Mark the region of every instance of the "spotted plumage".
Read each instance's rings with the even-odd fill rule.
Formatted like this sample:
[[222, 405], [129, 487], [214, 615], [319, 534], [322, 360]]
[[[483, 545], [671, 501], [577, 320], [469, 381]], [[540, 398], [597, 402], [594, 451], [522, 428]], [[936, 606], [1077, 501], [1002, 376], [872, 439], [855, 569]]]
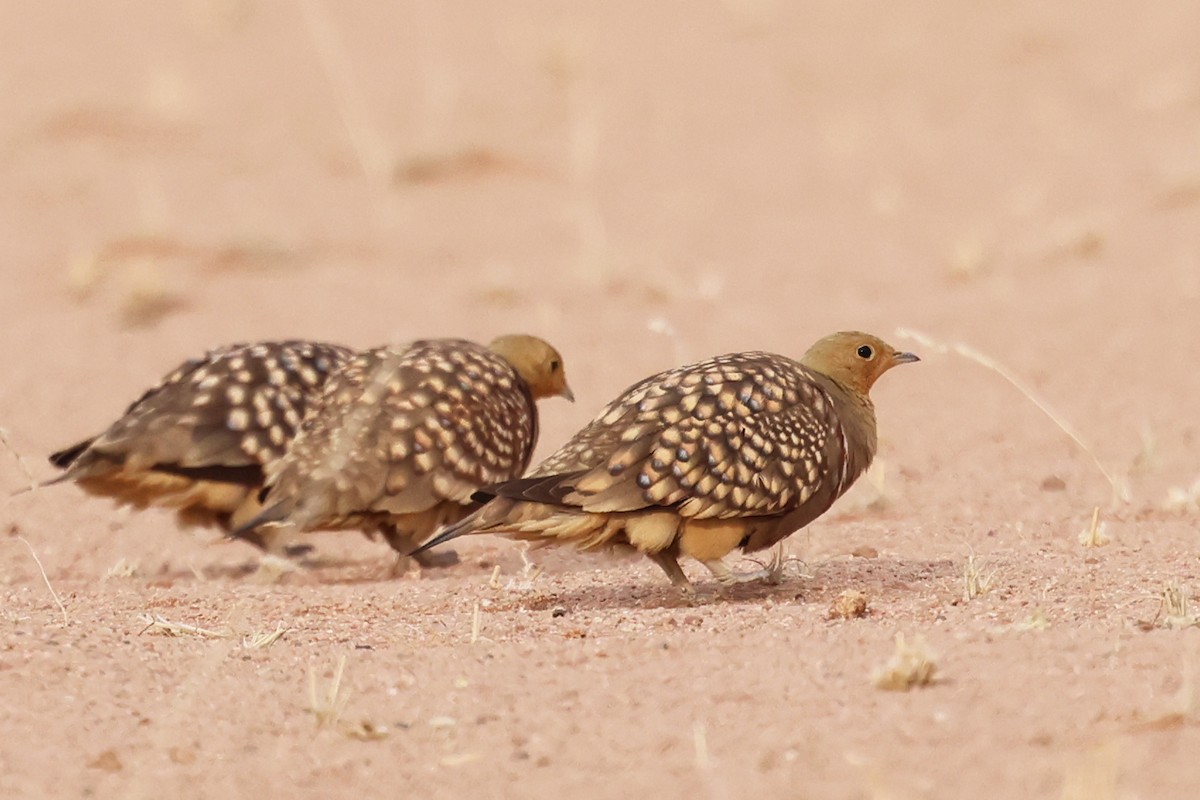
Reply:
[[869, 465], [876, 449], [875, 416], [867, 391], [878, 377], [893, 365], [918, 360], [865, 333], [845, 332], [821, 339], [798, 361], [764, 351], [729, 354], [654, 375], [630, 387], [526, 478], [489, 487], [479, 499], [495, 499], [427, 544], [427, 548], [465, 533], [500, 532], [527, 539], [571, 542], [584, 549], [630, 544], [656, 561], [676, 584], [691, 589], [677, 561], [680, 554], [700, 559], [723, 583], [739, 580], [720, 559], [736, 547], [749, 552], [767, 548], [824, 513]]
[[545, 341], [525, 335], [498, 338], [488, 347], [457, 339], [420, 340], [404, 346], [376, 348], [357, 355], [330, 379], [285, 457], [269, 468], [263, 510], [251, 525], [275, 524], [303, 530], [357, 528], [382, 534], [399, 553], [406, 554], [441, 526], [459, 520], [478, 505], [470, 498], [480, 487], [516, 478], [527, 468], [539, 432], [535, 399], [555, 395], [571, 398], [560, 355]]
[[[280, 458], [298, 429], [310, 403], [331, 372], [350, 359], [353, 351], [337, 345], [303, 341], [283, 341], [232, 345], [208, 351], [204, 356], [184, 362], [128, 407], [124, 414], [102, 433], [51, 455], [50, 462], [65, 471], [52, 482], [74, 481], [87, 492], [140, 508], [152, 505], [176, 508], [183, 523], [215, 526], [231, 532], [261, 510], [256, 499], [264, 481], [264, 468]], [[276, 549], [259, 531], [245, 530], [240, 535], [261, 547]]]

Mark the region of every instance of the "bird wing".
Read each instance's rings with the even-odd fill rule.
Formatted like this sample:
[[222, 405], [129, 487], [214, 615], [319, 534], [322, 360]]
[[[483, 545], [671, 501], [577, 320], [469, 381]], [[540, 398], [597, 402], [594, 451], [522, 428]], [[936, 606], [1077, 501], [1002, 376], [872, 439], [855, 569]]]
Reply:
[[280, 457], [303, 417], [309, 400], [333, 369], [348, 359], [352, 351], [336, 345], [296, 341], [230, 345], [207, 352], [204, 356], [184, 362], [131, 404], [122, 416], [101, 434], [50, 456], [53, 464], [82, 472], [101, 463], [124, 465], [128, 469], [164, 468], [183, 474], [196, 469], [256, 467]]
[[295, 521], [305, 524], [375, 511], [402, 514], [421, 512], [445, 500], [467, 504], [478, 487], [512, 479], [526, 469], [537, 435], [536, 413], [529, 391], [507, 362], [482, 346], [459, 340], [428, 340], [401, 347], [376, 349], [360, 354], [329, 381], [286, 457], [270, 470], [268, 506], [281, 503], [295, 507]]
[[494, 488], [494, 492], [509, 498], [561, 504], [596, 513], [626, 512], [655, 507], [673, 507], [683, 516], [703, 519], [778, 515], [793, 510], [817, 494], [839, 491], [844, 438], [833, 401], [820, 378], [789, 358], [754, 352], [729, 355], [656, 375], [630, 388], [566, 445], [535, 469], [529, 478]]

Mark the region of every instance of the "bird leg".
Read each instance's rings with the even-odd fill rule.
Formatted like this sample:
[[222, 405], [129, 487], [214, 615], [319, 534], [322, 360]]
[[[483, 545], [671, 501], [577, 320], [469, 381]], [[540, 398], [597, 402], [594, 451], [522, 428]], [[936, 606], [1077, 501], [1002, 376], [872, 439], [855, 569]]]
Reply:
[[776, 585], [780, 583], [782, 578], [784, 562], [782, 548], [776, 548], [769, 563], [763, 568], [743, 573], [735, 572], [721, 559], [706, 560], [702, 562], [722, 586], [731, 586], [744, 583], [761, 582], [770, 585]]
[[645, 554], [665, 572], [672, 584], [680, 589], [685, 596], [691, 597], [695, 595], [695, 589], [679, 565], [676, 555], [667, 551], [654, 552]]
[[408, 570], [413, 559], [401, 553], [397, 553], [395, 559], [388, 570], [386, 576], [388, 578], [397, 578], [403, 576]]
[[229, 533], [229, 538], [245, 541], [255, 546], [269, 555], [285, 559], [298, 560], [310, 555], [316, 550], [313, 545], [305, 543], [293, 543], [288, 540], [289, 531], [282, 527], [265, 527], [248, 531], [237, 531]]

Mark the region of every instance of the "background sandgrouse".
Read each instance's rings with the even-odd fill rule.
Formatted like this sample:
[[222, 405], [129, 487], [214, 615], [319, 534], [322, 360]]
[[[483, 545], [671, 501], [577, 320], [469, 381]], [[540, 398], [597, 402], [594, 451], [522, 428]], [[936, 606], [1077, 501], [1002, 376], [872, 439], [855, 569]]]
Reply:
[[868, 390], [891, 366], [920, 360], [911, 353], [899, 352], [876, 337], [858, 332], [841, 332], [819, 340], [799, 361], [764, 352], [734, 353], [657, 374], [630, 387], [527, 478], [498, 484], [476, 496], [493, 500], [428, 543], [424, 549], [467, 533], [504, 532], [519, 538], [573, 543], [583, 549], [629, 544], [649, 556], [687, 593], [693, 591], [677, 560], [682, 553], [701, 561], [723, 585], [765, 576], [762, 572], [735, 575], [721, 559], [737, 547], [748, 553], [769, 547], [822, 514], [868, 468], [876, 449], [876, 421]]
[[573, 400], [560, 354], [546, 342], [533, 336], [516, 335], [497, 338], [487, 347], [457, 339], [422, 340], [404, 346], [373, 349], [357, 355], [329, 380], [285, 457], [268, 468], [263, 512], [249, 525], [278, 524], [305, 530], [354, 528], [380, 533], [403, 556], [443, 525], [457, 521], [479, 505], [470, 498], [480, 487], [516, 478], [526, 470], [539, 433], [535, 399], [558, 395]]
[[[232, 533], [262, 509], [256, 500], [264, 481], [264, 467], [281, 458], [312, 400], [331, 372], [354, 355], [350, 348], [301, 340], [223, 346], [180, 365], [130, 406], [105, 432], [50, 455], [51, 463], [66, 471], [51, 482], [74, 481], [87, 492], [140, 508], [154, 505], [176, 508], [183, 524], [211, 525]], [[281, 549], [268, 533], [251, 528], [235, 534], [273, 553]]]

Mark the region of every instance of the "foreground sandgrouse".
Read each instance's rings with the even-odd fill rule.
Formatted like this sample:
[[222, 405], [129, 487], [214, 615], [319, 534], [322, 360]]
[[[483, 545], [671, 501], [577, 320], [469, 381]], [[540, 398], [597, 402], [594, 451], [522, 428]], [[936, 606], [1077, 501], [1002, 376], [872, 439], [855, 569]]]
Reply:
[[490, 502], [419, 549], [423, 550], [464, 534], [498, 532], [524, 539], [575, 543], [581, 550], [628, 544], [652, 558], [685, 593], [694, 591], [677, 560], [683, 554], [701, 561], [723, 585], [766, 576], [762, 573], [734, 574], [721, 558], [738, 547], [746, 553], [766, 549], [821, 515], [868, 468], [876, 449], [876, 421], [868, 390], [891, 366], [920, 360], [862, 332], [841, 332], [817, 341], [799, 362], [767, 352], [738, 352], [657, 374], [630, 387], [528, 477], [490, 487], [475, 497]]
[[[51, 482], [75, 481], [85, 491], [140, 508], [152, 505], [176, 508], [183, 524], [215, 526], [232, 533], [262, 509], [256, 500], [264, 481], [264, 468], [280, 458], [293, 437], [309, 405], [331, 372], [349, 360], [354, 352], [338, 345], [303, 341], [226, 345], [182, 364], [134, 402], [105, 432], [50, 455], [51, 463], [66, 471]], [[278, 553], [281, 548], [269, 533], [249, 528], [235, 534], [266, 550]]]
[[537, 399], [559, 395], [573, 401], [560, 354], [546, 342], [533, 336], [514, 335], [497, 338], [487, 347], [457, 339], [422, 340], [400, 347], [385, 347], [362, 352], [331, 377], [284, 458], [268, 468], [263, 511], [249, 525], [278, 525], [302, 530], [356, 528], [381, 534], [402, 557], [446, 523], [456, 522], [479, 506], [470, 498], [481, 487], [517, 478], [526, 470], [538, 435]]

